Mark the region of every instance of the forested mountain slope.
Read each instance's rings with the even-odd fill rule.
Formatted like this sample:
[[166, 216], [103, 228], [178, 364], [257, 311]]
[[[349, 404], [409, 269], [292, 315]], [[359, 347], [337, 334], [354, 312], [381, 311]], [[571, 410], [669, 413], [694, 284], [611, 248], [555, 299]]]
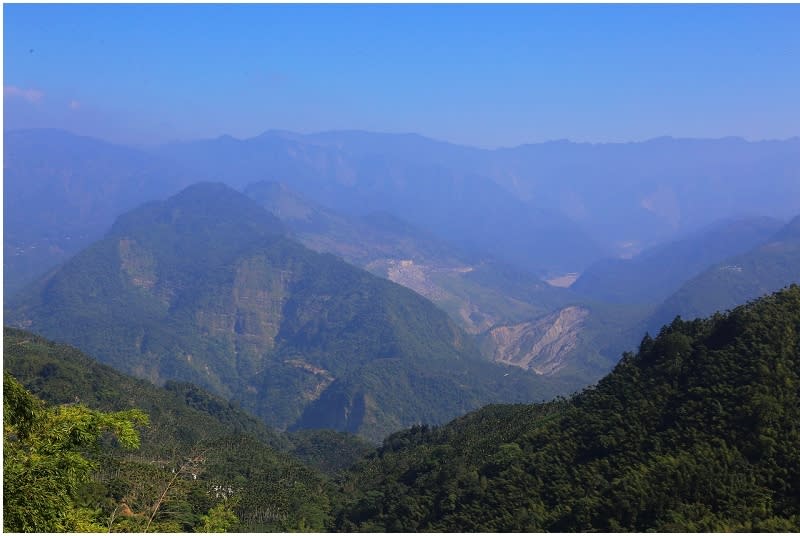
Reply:
[[235, 404], [211, 394], [189, 383], [169, 381], [162, 387], [125, 375], [65, 344], [57, 344], [27, 331], [11, 328], [4, 328], [4, 369], [18, 379], [36, 396], [50, 404], [80, 403], [101, 411], [121, 411], [133, 408], [142, 409], [149, 417], [151, 425], [142, 430], [142, 445], [138, 453], [156, 456], [166, 456], [221, 437], [240, 435], [250, 436], [271, 449], [293, 455], [310, 466], [331, 474], [345, 468], [373, 447], [355, 436], [329, 430], [306, 430], [286, 434], [270, 429], [260, 420], [242, 410]]
[[646, 329], [652, 330], [678, 316], [688, 319], [707, 315], [717, 311], [725, 310], [768, 293], [773, 292], [787, 285], [800, 282], [800, 215], [760, 244], [743, 254], [730, 257], [718, 263], [686, 282], [657, 308], [650, 319]]
[[277, 428], [335, 428], [378, 440], [390, 432], [417, 422], [438, 423], [492, 401], [535, 401], [575, 388], [569, 381], [546, 381], [529, 372], [494, 365], [482, 359], [473, 343], [444, 313], [414, 292], [358, 269], [330, 255], [319, 255], [282, 235], [282, 226], [272, 215], [245, 196], [221, 184], [199, 184], [161, 203], [149, 203], [120, 217], [107, 236], [22, 293], [5, 308], [11, 323], [74, 345], [122, 371], [159, 383], [172, 379], [194, 383], [234, 401]]
[[608, 259], [595, 263], [584, 272], [570, 288], [577, 293], [591, 299], [615, 303], [659, 303], [679, 289], [682, 284], [710, 266], [730, 257], [744, 253], [767, 240], [785, 224], [774, 218], [763, 217], [723, 221], [681, 239], [649, 248], [631, 259]]
[[4, 331], [3, 367], [35, 395], [50, 404], [79, 403], [104, 411], [120, 411], [136, 407], [146, 412], [154, 426], [143, 434], [144, 448], [158, 449], [154, 454], [163, 454], [178, 447], [212, 438], [241, 433], [252, 435], [270, 446], [280, 449], [288, 448], [289, 442], [278, 433], [269, 429], [261, 422], [228, 402], [187, 383], [169, 382], [163, 387], [157, 387], [146, 381], [121, 374], [107, 365], [101, 364], [72, 346], [55, 343], [27, 331], [6, 327]]
[[800, 531], [800, 343], [800, 287], [794, 286], [726, 313], [690, 322], [676, 321], [662, 329], [655, 340], [646, 336], [636, 354], [626, 354], [611, 374], [575, 398], [541, 405], [489, 406], [439, 428], [416, 427], [389, 437], [377, 454], [357, 466], [343, 487], [348, 499], [338, 512], [336, 525], [339, 530], [384, 531], [662, 531]]
[[[594, 382], [613, 367], [622, 351], [635, 346], [639, 336], [638, 323], [649, 310], [641, 307], [600, 303], [563, 288], [556, 288], [535, 276], [512, 268], [487, 257], [470, 255], [388, 213], [372, 213], [362, 217], [349, 216], [314, 203], [279, 183], [263, 181], [247, 186], [246, 193], [282, 221], [293, 237], [311, 249], [335, 254], [350, 262], [411, 289], [434, 302], [467, 332], [479, 336], [483, 353], [487, 359], [531, 370], [544, 375], [563, 375], [581, 378], [582, 385]], [[638, 327], [634, 335], [631, 329], [632, 325]]]

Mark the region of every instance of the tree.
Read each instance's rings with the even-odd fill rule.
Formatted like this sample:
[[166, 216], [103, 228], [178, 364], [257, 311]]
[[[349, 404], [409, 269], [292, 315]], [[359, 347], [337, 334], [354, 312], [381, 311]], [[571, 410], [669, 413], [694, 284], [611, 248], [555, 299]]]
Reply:
[[96, 464], [90, 457], [101, 439], [110, 435], [122, 448], [137, 449], [140, 443], [137, 427], [148, 424], [148, 417], [138, 409], [105, 414], [77, 404], [49, 407], [29, 392], [8, 373], [4, 373], [3, 419], [4, 429], [3, 483], [4, 487], [3, 527], [6, 532], [50, 532], [103, 531], [104, 527], [97, 522], [97, 512], [78, 506], [76, 499], [81, 486], [89, 481]]
[[226, 532], [239, 521], [230, 504], [224, 501], [210, 509], [206, 515], [201, 516], [201, 525], [197, 532]]

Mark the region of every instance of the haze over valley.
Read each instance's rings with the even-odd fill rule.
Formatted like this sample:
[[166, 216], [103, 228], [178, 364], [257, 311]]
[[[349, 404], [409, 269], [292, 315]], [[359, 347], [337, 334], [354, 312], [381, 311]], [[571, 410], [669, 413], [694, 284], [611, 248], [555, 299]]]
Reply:
[[[800, 390], [800, 132], [796, 90], [800, 85], [797, 6], [136, 6], [15, 6], [5, 8], [3, 173], [4, 457], [4, 530], [27, 532], [362, 531], [800, 531]], [[132, 36], [148, 36], [148, 45], [131, 52]], [[107, 84], [96, 77], [100, 65], [110, 69]], [[734, 65], [720, 56], [720, 46], [739, 59]], [[738, 35], [719, 45], [710, 35]]]

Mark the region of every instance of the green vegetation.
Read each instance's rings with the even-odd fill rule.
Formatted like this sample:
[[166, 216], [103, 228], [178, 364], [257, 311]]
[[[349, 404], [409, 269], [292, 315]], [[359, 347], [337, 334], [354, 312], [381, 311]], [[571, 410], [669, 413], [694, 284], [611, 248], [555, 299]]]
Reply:
[[331, 476], [337, 475], [342, 471], [347, 469], [375, 449], [374, 445], [354, 435], [342, 433], [332, 430], [300, 430], [295, 432], [287, 433], [286, 436], [291, 443], [289, 452], [294, 456], [305, 463]]
[[597, 262], [584, 271], [570, 288], [580, 295], [599, 301], [614, 303], [657, 304], [679, 289], [682, 283], [699, 274], [707, 268], [727, 258], [744, 253], [767, 240], [783, 226], [783, 222], [772, 218], [762, 217], [721, 222], [681, 239], [646, 249], [632, 259], [608, 259]]
[[73, 258], [61, 268], [20, 294], [5, 310], [11, 323], [74, 345], [119, 370], [161, 384], [173, 380], [193, 383], [231, 400], [276, 428], [330, 428], [357, 434], [377, 442], [388, 433], [419, 422], [440, 423], [492, 401], [517, 402], [543, 400], [570, 388], [565, 384], [543, 380], [534, 374], [485, 363], [472, 341], [443, 312], [412, 291], [355, 268], [330, 255], [317, 254], [283, 236], [280, 222], [252, 200], [220, 184], [199, 184], [161, 203], [150, 203], [120, 217], [108, 235]]
[[69, 345], [55, 343], [23, 330], [4, 328], [3, 361], [4, 369], [22, 382], [34, 395], [50, 404], [80, 403], [97, 410], [115, 412], [138, 408], [150, 416], [150, 425], [141, 431], [143, 443], [138, 453], [156, 456], [165, 456], [191, 445], [207, 440], [235, 434], [249, 435], [276, 449], [287, 450], [291, 448], [288, 440], [267, 427], [259, 420], [244, 412], [231, 403], [187, 383], [169, 382], [161, 389], [146, 381], [130, 377], [98, 362]]
[[587, 305], [592, 311], [578, 336], [580, 345], [563, 357], [568, 366], [558, 373], [559, 385], [548, 392], [565, 394], [596, 381], [612, 368], [622, 351], [634, 347], [640, 335], [639, 325], [646, 312], [642, 306], [591, 303], [571, 290], [552, 287], [536, 276], [489, 259], [486, 254], [466, 253], [385, 212], [374, 213], [362, 218], [345, 215], [318, 205], [275, 182], [258, 182], [248, 186], [245, 193], [281, 220], [299, 242], [316, 251], [332, 253], [351, 263], [410, 288], [428, 298], [449, 315], [462, 329], [483, 339], [481, 349], [488, 360], [494, 359], [494, 348], [485, 334], [494, 327], [532, 321], [570, 305]]
[[800, 283], [800, 215], [785, 226], [769, 240], [744, 254], [732, 257], [709, 268], [685, 283], [656, 310], [646, 328], [654, 329], [678, 315], [687, 319], [710, 315], [716, 311], [726, 310], [793, 283]]
[[79, 405], [48, 407], [25, 390], [23, 386], [8, 373], [4, 373], [3, 388], [3, 482], [4, 490], [3, 513], [3, 530], [18, 532], [35, 532], [100, 531], [103, 527], [98, 522], [98, 512], [81, 504], [79, 495], [82, 486], [90, 481], [91, 473], [97, 466], [84, 451], [95, 448], [106, 432], [112, 433], [118, 444], [125, 448], [136, 448], [140, 444], [136, 427], [147, 423], [146, 415], [137, 410], [107, 414]]
[[[596, 531], [799, 531], [800, 523], [800, 286], [794, 286], [727, 313], [689, 322], [676, 319], [653, 338], [645, 336], [636, 354], [627, 353], [610, 375], [578, 395], [541, 404], [490, 405], [440, 427], [419, 425], [387, 437], [376, 452], [360, 441], [328, 430], [277, 435], [224, 402], [188, 384], [171, 384], [168, 390], [126, 377], [91, 361], [75, 350], [19, 330], [4, 331], [4, 366], [53, 405], [46, 407], [8, 375], [4, 387], [4, 521], [6, 530], [212, 531]], [[296, 460], [290, 451], [326, 471], [333, 479]], [[147, 426], [137, 406], [154, 409]]]
[[[165, 389], [124, 375], [94, 361], [71, 346], [53, 343], [23, 330], [4, 329], [4, 369], [51, 406], [47, 411], [12, 378], [5, 388], [5, 525], [8, 530], [37, 531], [78, 530], [107, 531], [204, 531], [208, 530], [255, 531], [323, 530], [330, 514], [329, 479], [288, 454], [295, 451], [335, 475], [337, 450], [342, 445], [340, 463], [352, 462], [366, 450], [357, 439], [330, 432], [305, 432], [298, 438], [281, 436], [236, 407], [189, 384], [169, 383]], [[69, 481], [54, 480], [61, 472], [27, 485], [25, 479], [36, 474], [18, 453], [30, 457], [31, 448], [17, 438], [27, 438], [36, 429], [36, 439], [67, 430], [59, 423], [78, 420], [70, 450], [63, 454], [49, 438], [48, 450], [38, 449], [38, 464], [44, 469], [74, 467]], [[118, 424], [124, 417], [141, 425], [143, 413], [149, 415], [149, 425], [135, 428], [142, 443], [133, 442], [131, 430]], [[113, 425], [119, 439], [113, 440], [97, 433]], [[34, 504], [35, 486], [50, 493]], [[125, 444], [138, 447], [133, 453], [120, 448]], [[88, 449], [95, 436], [101, 438], [96, 448]]]
[[678, 320], [663, 328], [656, 338], [645, 337], [637, 354], [626, 354], [613, 372], [596, 385], [573, 398], [535, 406], [490, 406], [439, 428], [418, 427], [390, 436], [376, 454], [360, 463], [343, 484], [344, 502], [337, 511], [335, 528], [348, 531], [703, 531], [800, 531], [800, 345], [800, 287], [795, 286], [723, 315], [685, 323]]

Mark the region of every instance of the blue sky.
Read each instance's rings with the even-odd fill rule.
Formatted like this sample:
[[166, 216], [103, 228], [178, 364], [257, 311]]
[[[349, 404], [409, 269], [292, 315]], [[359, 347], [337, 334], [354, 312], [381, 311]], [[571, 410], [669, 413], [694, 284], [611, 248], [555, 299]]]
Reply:
[[244, 138], [272, 128], [306, 132], [337, 129], [413, 132], [453, 142], [492, 147], [567, 138], [578, 141], [635, 141], [663, 135], [687, 137], [743, 136], [750, 139], [784, 138], [800, 134], [800, 5], [81, 5], [4, 5], [4, 128], [49, 126], [128, 143], [150, 143], [227, 134]]

